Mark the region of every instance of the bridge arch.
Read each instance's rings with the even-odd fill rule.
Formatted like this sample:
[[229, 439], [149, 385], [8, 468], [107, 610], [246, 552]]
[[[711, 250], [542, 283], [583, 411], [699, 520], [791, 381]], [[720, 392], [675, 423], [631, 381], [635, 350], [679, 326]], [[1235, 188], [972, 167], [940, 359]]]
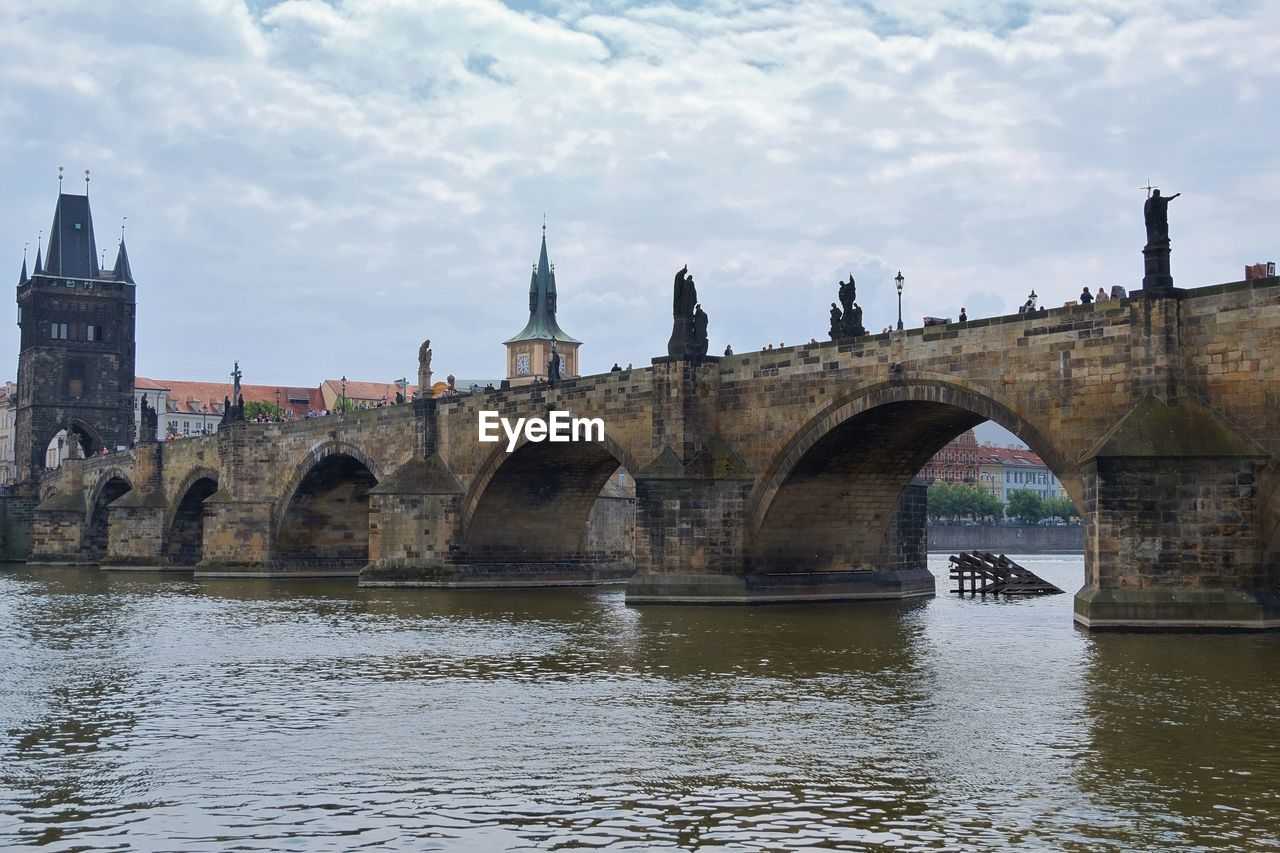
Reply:
[[93, 562], [100, 562], [107, 552], [108, 540], [108, 506], [133, 489], [133, 484], [128, 474], [120, 467], [113, 466], [102, 471], [100, 476], [91, 489], [86, 505], [86, 516], [81, 541], [82, 556], [87, 560]]
[[1083, 492], [1078, 464], [1070, 451], [978, 384], [936, 374], [911, 374], [848, 391], [811, 413], [765, 468], [748, 498], [748, 552], [755, 571], [827, 571], [859, 568], [857, 560], [876, 561], [903, 492], [922, 467], [954, 437], [988, 419], [1015, 433], [1041, 456], [1058, 477], [1077, 506], [1082, 506]]
[[164, 546], [165, 554], [173, 565], [195, 566], [203, 557], [203, 539], [204, 523], [203, 502], [217, 491], [219, 484], [219, 473], [202, 465], [188, 472], [175, 492], [175, 498], [166, 509]]
[[[79, 441], [82, 457], [88, 458], [93, 456], [106, 445], [99, 430], [81, 418], [71, 417], [46, 430], [42, 442], [38, 442], [36, 446], [41, 454], [40, 467], [44, 469], [45, 459], [55, 440], [64, 433], [69, 443], [75, 436]], [[71, 454], [68, 447], [67, 453]]]
[[273, 562], [355, 572], [368, 563], [368, 492], [384, 477], [377, 462], [358, 446], [341, 440], [333, 440], [314, 446], [295, 466], [274, 513]]
[[584, 552], [588, 520], [603, 488], [619, 468], [634, 474], [636, 464], [624, 447], [606, 433], [602, 441], [530, 442], [522, 436], [509, 454], [505, 442], [498, 442], [484, 460], [461, 501], [461, 530], [465, 559], [481, 561], [499, 560], [542, 562], [563, 560], [617, 558], [621, 553], [589, 554]]

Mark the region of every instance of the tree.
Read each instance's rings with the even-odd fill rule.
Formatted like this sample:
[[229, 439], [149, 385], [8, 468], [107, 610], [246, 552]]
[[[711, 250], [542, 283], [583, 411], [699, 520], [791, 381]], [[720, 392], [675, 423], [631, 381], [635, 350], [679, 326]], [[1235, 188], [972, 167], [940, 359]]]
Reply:
[[1079, 513], [1072, 502], [1068, 497], [1058, 496], [1044, 501], [1045, 513], [1046, 517], [1057, 518], [1066, 521], [1073, 517], [1078, 517]]
[[1004, 516], [1004, 507], [1001, 501], [991, 491], [981, 488], [972, 490], [977, 493], [973, 515], [977, 517], [998, 520]]
[[1003, 515], [1003, 508], [999, 500], [989, 491], [979, 487], [957, 484], [949, 484], [936, 479], [929, 487], [927, 497], [927, 515], [934, 519], [946, 518], [957, 519], [964, 516], [976, 519], [999, 518]]
[[936, 480], [928, 486], [926, 511], [928, 516], [935, 519], [956, 517], [959, 513], [958, 502], [954, 487], [940, 480]]
[[1046, 516], [1044, 502], [1038, 494], [1030, 490], [1020, 489], [1009, 492], [1006, 515], [1019, 518], [1024, 522], [1034, 524]]
[[281, 413], [281, 409], [270, 403], [254, 400], [256, 401], [247, 401], [244, 405], [244, 415], [245, 419], [250, 421], [255, 420], [261, 415], [273, 420]]

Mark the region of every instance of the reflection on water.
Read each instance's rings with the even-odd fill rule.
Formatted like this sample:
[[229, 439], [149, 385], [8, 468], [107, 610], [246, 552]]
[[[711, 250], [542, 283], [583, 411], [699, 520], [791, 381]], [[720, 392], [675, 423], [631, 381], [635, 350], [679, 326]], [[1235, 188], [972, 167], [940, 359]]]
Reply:
[[[0, 576], [0, 845], [43, 843], [58, 848], [348, 849], [363, 844], [433, 849], [708, 846], [772, 849], [810, 846], [1220, 848], [1254, 849], [1280, 844], [1277, 694], [1280, 636], [1087, 634], [1072, 628], [1070, 595], [1016, 602], [939, 598], [908, 603], [740, 608], [626, 607], [619, 589], [497, 592], [358, 591], [350, 581], [207, 580], [10, 566]], [[1078, 588], [1084, 571], [1079, 556], [1026, 558], [1024, 563], [1065, 589]]]

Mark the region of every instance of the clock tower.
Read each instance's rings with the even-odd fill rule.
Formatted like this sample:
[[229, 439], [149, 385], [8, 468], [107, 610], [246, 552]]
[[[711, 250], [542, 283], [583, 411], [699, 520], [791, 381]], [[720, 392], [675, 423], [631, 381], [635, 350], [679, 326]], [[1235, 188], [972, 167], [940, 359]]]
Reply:
[[554, 268], [549, 262], [544, 224], [539, 262], [533, 269], [529, 293], [529, 320], [519, 333], [505, 341], [507, 352], [507, 379], [512, 387], [546, 379], [553, 346], [561, 361], [561, 378], [572, 378], [580, 375], [578, 352], [581, 342], [565, 333], [558, 325], [556, 317], [556, 292]]

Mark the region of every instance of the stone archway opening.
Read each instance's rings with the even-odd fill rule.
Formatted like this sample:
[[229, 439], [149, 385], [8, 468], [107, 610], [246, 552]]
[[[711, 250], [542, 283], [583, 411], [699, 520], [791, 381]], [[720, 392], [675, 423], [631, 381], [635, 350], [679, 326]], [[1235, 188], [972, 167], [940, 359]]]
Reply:
[[586, 553], [600, 555], [604, 559], [633, 561], [636, 518], [636, 490], [634, 478], [626, 466], [619, 466], [608, 478], [598, 494], [589, 514], [583, 536], [583, 548]]
[[103, 446], [98, 437], [88, 430], [72, 424], [59, 430], [52, 435], [45, 448], [44, 465], [46, 469], [59, 469], [65, 460], [71, 458], [87, 458], [98, 454]]
[[132, 490], [131, 484], [122, 477], [113, 476], [99, 489], [98, 494], [90, 513], [81, 541], [82, 556], [87, 562], [100, 563], [106, 554], [108, 545], [108, 506], [113, 502]]
[[526, 443], [503, 459], [478, 499], [468, 525], [460, 561], [470, 563], [521, 563], [563, 567], [611, 564], [608, 572], [625, 578], [634, 568], [635, 488], [631, 474], [609, 448], [598, 442]]
[[284, 570], [323, 569], [328, 573], [356, 575], [369, 561], [369, 528], [368, 493], [378, 483], [375, 475], [363, 462], [345, 453], [335, 453], [317, 461], [300, 481], [290, 497], [278, 526], [273, 561]]
[[204, 511], [203, 502], [217, 491], [218, 483], [213, 477], [199, 477], [188, 487], [177, 507], [170, 528], [168, 541], [166, 545], [166, 555], [171, 565], [193, 567], [200, 562], [203, 556]]
[[756, 533], [752, 556], [752, 570], [763, 574], [876, 571], [924, 567], [924, 550], [911, 533], [924, 525], [924, 484], [911, 485], [925, 464], [952, 439], [984, 421], [984, 417], [957, 406], [925, 401], [902, 401], [869, 408], [835, 425], [805, 450], [779, 484]]

